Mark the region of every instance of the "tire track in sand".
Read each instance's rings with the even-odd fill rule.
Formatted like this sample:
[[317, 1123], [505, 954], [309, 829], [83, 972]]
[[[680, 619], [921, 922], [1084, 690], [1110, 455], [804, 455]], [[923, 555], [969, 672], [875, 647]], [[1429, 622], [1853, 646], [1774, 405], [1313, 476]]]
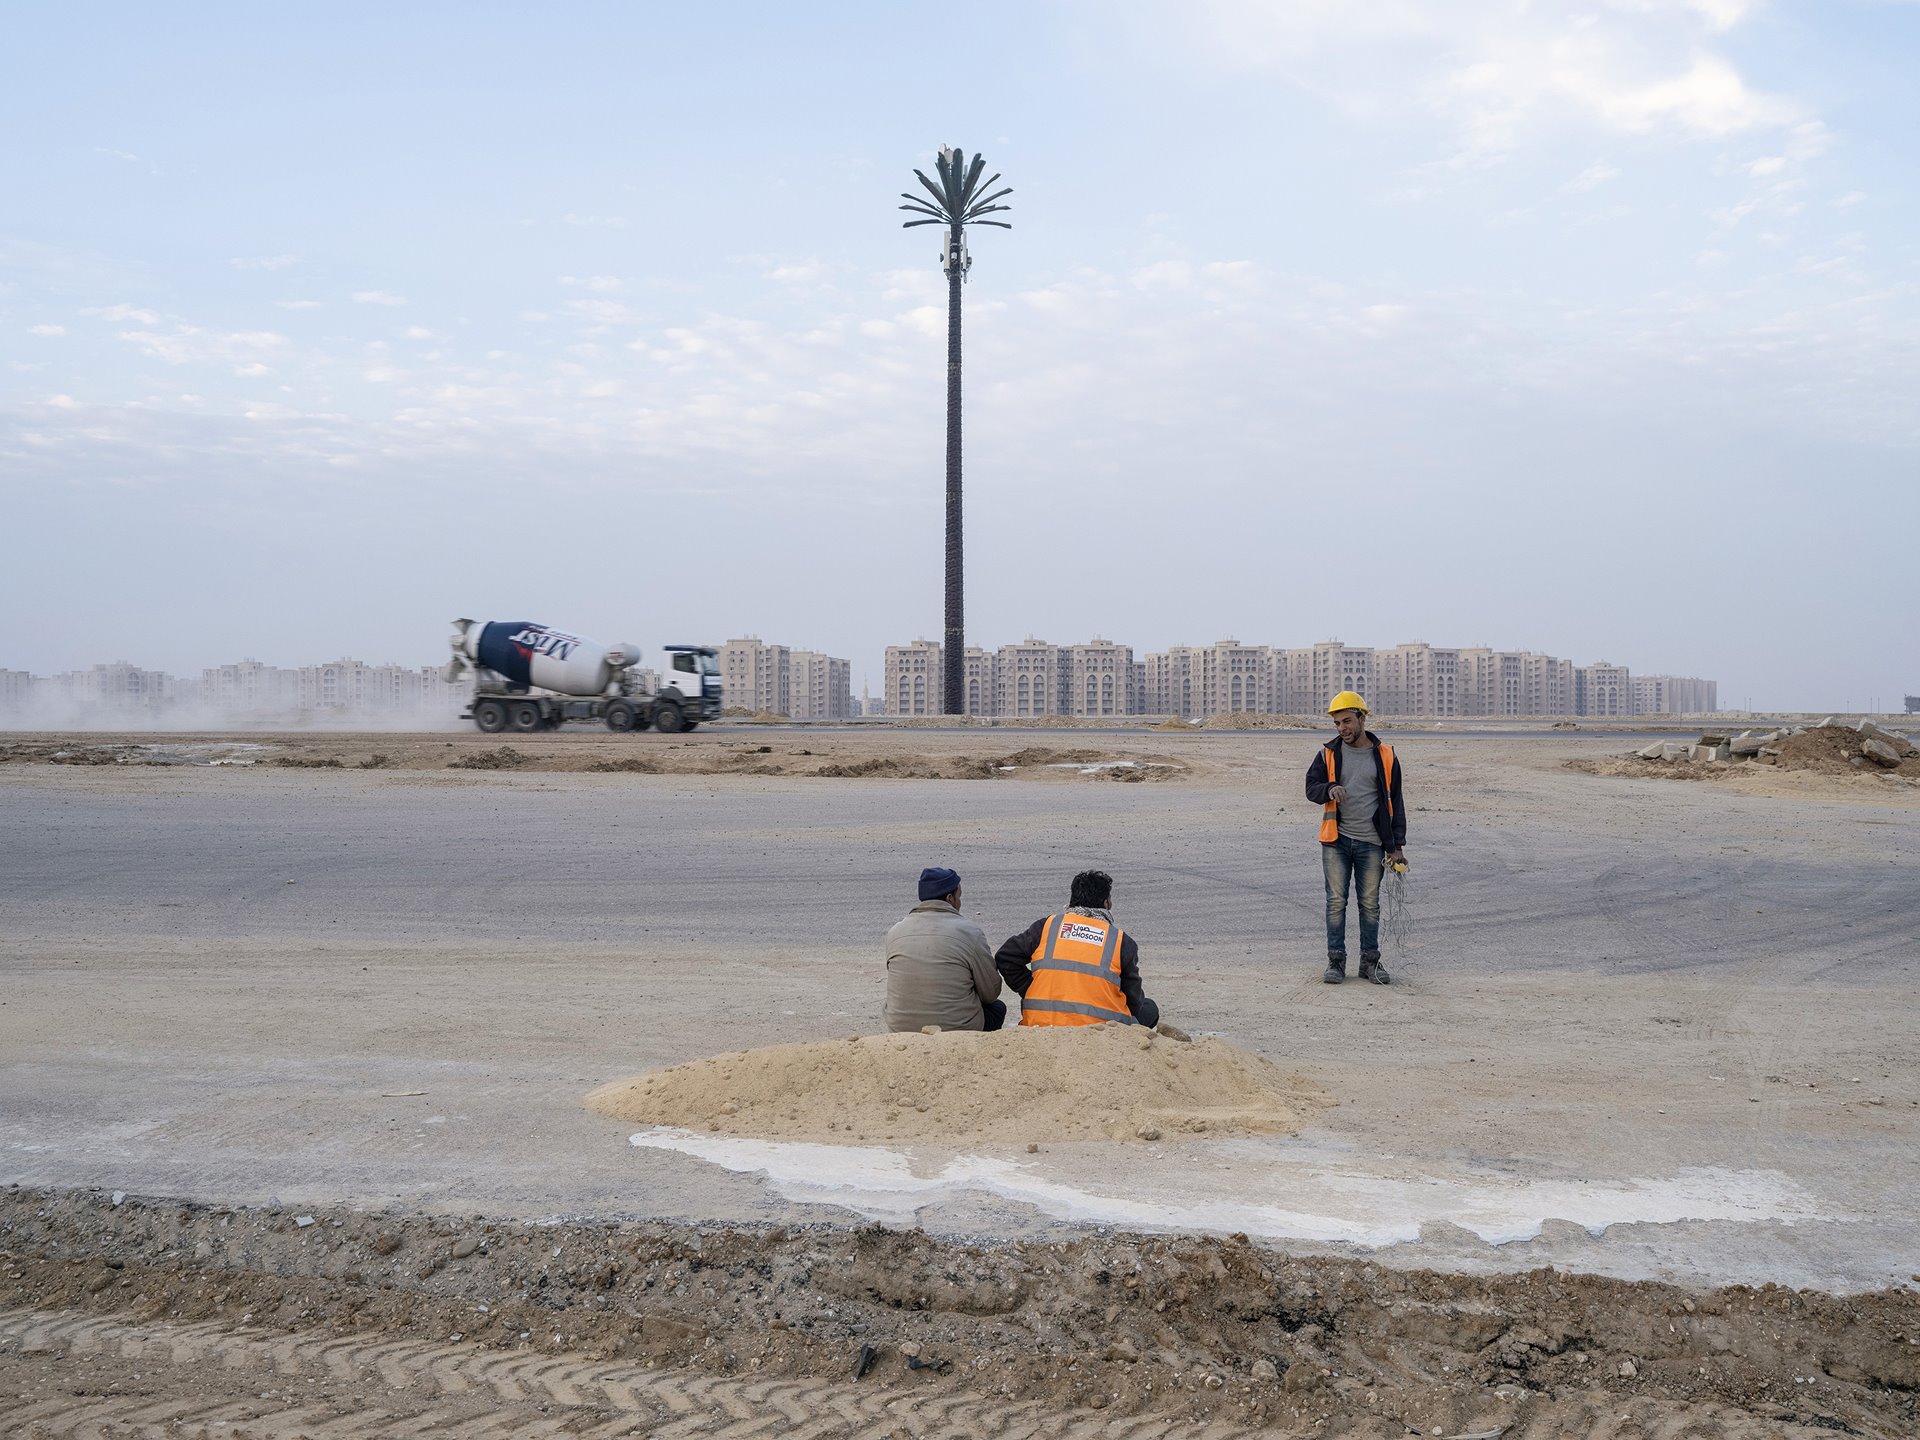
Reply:
[[[992, 1440], [1170, 1440], [1242, 1440], [1259, 1432], [1231, 1423], [1197, 1424], [1187, 1417], [1116, 1417], [947, 1389], [916, 1390], [816, 1380], [740, 1379], [616, 1364], [576, 1354], [503, 1352], [471, 1342], [396, 1341], [377, 1335], [320, 1339], [213, 1323], [137, 1322], [62, 1312], [0, 1312], [0, 1360], [41, 1361], [48, 1370], [65, 1361], [114, 1360], [141, 1364], [138, 1394], [74, 1394], [71, 1385], [29, 1400], [7, 1420], [6, 1434], [48, 1440], [101, 1436], [242, 1440], [346, 1440], [350, 1437], [425, 1433], [468, 1440], [490, 1435], [699, 1437], [703, 1440], [763, 1440], [774, 1435], [819, 1440], [926, 1440], [977, 1436]], [[281, 1394], [291, 1381], [342, 1387], [352, 1398]]]

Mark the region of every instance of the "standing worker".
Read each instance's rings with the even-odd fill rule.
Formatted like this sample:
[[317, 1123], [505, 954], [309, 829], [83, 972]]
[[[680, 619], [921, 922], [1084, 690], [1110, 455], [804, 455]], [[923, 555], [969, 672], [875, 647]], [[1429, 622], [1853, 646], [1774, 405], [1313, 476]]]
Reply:
[[1040, 920], [1003, 943], [993, 959], [1000, 975], [1022, 999], [1020, 1025], [1091, 1025], [1109, 1022], [1155, 1027], [1160, 1020], [1157, 1003], [1145, 996], [1139, 975], [1137, 943], [1116, 925], [1111, 908], [1112, 877], [1091, 869], [1072, 877], [1068, 909]]
[[1356, 879], [1361, 941], [1360, 979], [1383, 985], [1391, 982], [1379, 955], [1380, 887], [1387, 863], [1404, 870], [1406, 825], [1401, 772], [1392, 749], [1365, 728], [1369, 710], [1362, 696], [1352, 691], [1341, 691], [1327, 709], [1338, 727], [1338, 739], [1321, 747], [1308, 769], [1305, 784], [1307, 800], [1324, 806], [1320, 832], [1326, 899], [1327, 968], [1322, 979], [1332, 985], [1346, 979], [1346, 914], [1350, 882]]

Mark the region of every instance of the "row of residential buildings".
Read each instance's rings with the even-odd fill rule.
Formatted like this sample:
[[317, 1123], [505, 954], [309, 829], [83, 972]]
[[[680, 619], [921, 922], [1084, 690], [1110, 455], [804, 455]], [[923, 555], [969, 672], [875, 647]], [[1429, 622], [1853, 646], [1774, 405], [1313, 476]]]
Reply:
[[852, 701], [850, 661], [818, 652], [762, 642], [756, 636], [727, 640], [718, 653], [724, 706], [785, 715], [797, 720], [843, 720], [860, 713]]
[[[1084, 644], [1055, 645], [1031, 638], [993, 651], [969, 646], [964, 658], [965, 713], [993, 717], [1167, 715], [1196, 719], [1227, 713], [1319, 714], [1342, 689], [1360, 692], [1377, 714], [1436, 716], [1614, 716], [1709, 713], [1718, 709], [1716, 681], [1686, 677], [1631, 674], [1627, 667], [1603, 661], [1584, 666], [1535, 652], [1408, 643], [1385, 649], [1351, 646], [1335, 640], [1295, 649], [1243, 644], [1230, 638], [1206, 647], [1178, 646], [1134, 660], [1132, 648], [1097, 638]], [[945, 713], [943, 646], [923, 640], [886, 649], [884, 713], [907, 716]]]
[[[1229, 712], [1318, 715], [1339, 690], [1360, 691], [1378, 714], [1436, 716], [1619, 716], [1710, 713], [1718, 709], [1716, 682], [1689, 677], [1638, 675], [1606, 660], [1583, 666], [1537, 652], [1432, 646], [1420, 641], [1377, 650], [1330, 641], [1296, 649], [1243, 644], [1229, 638], [1205, 647], [1177, 646], [1136, 660], [1131, 647], [1100, 639], [1062, 646], [1031, 638], [993, 650], [970, 646], [964, 657], [965, 714], [1005, 718], [1169, 715], [1198, 720]], [[60, 723], [93, 717], [137, 719], [197, 711], [212, 721], [452, 717], [467, 698], [467, 682], [448, 680], [444, 667], [340, 661], [283, 669], [251, 660], [205, 669], [195, 681], [120, 662], [48, 677], [0, 669], [0, 712]], [[883, 697], [853, 699], [850, 663], [843, 658], [742, 637], [718, 647], [725, 706], [807, 720], [838, 720], [865, 714], [929, 716], [945, 713], [941, 644], [925, 640], [886, 649]], [[658, 676], [642, 669], [637, 678], [652, 689]]]

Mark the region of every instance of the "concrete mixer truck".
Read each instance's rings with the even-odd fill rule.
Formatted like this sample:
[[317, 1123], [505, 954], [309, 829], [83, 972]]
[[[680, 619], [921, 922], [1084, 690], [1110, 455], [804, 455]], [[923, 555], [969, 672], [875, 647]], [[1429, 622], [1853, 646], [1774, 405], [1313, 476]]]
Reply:
[[648, 692], [637, 673], [641, 651], [631, 644], [608, 645], [532, 622], [481, 622], [464, 618], [454, 620], [448, 681], [471, 671], [475, 684], [469, 708], [461, 713], [486, 734], [510, 730], [524, 733], [554, 728], [570, 720], [598, 720], [617, 733], [652, 727], [667, 733], [689, 730], [721, 713], [721, 686], [715, 648], [695, 645], [665, 645], [667, 660], [657, 691]]

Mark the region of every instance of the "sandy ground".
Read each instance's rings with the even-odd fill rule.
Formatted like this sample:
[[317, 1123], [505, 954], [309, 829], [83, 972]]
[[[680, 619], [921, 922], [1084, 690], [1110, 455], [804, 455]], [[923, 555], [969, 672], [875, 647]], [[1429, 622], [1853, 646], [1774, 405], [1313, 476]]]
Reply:
[[[1847, 1294], [1906, 1284], [1920, 1266], [1920, 1091], [1911, 1060], [1920, 952], [1920, 823], [1910, 789], [1778, 775], [1778, 793], [1572, 772], [1565, 761], [1619, 754], [1622, 738], [1540, 730], [1483, 738], [1406, 735], [1412, 937], [1389, 987], [1321, 985], [1316, 819], [1299, 792], [1312, 740], [1287, 732], [1045, 737], [1045, 745], [1175, 761], [1178, 783], [1114, 785], [1077, 763], [1027, 783], [704, 772], [749, 737], [724, 728], [687, 737], [531, 736], [508, 743], [579, 753], [561, 769], [448, 770], [446, 759], [497, 746], [497, 737], [293, 737], [288, 746], [334, 745], [344, 768], [5, 764], [0, 775], [0, 1182], [249, 1205], [534, 1221], [547, 1216], [788, 1226], [883, 1220], [947, 1245], [989, 1239], [1053, 1245], [1098, 1232], [1244, 1233], [1271, 1250], [1473, 1274], [1558, 1268], [1693, 1287], [1770, 1282]], [[968, 909], [996, 941], [1060, 904], [1067, 875], [1089, 863], [1115, 873], [1118, 917], [1140, 940], [1147, 987], [1177, 1025], [1230, 1041], [1337, 1096], [1298, 1136], [1108, 1144], [825, 1147], [624, 1129], [582, 1107], [584, 1093], [609, 1080], [730, 1050], [879, 1029], [879, 942], [925, 863], [950, 863], [966, 877]], [[936, 767], [1019, 751], [1022, 737], [929, 731], [750, 736], [847, 766], [905, 757]], [[638, 747], [688, 750], [687, 773], [593, 772]], [[221, 737], [148, 737], [165, 745], [230, 743]]]

